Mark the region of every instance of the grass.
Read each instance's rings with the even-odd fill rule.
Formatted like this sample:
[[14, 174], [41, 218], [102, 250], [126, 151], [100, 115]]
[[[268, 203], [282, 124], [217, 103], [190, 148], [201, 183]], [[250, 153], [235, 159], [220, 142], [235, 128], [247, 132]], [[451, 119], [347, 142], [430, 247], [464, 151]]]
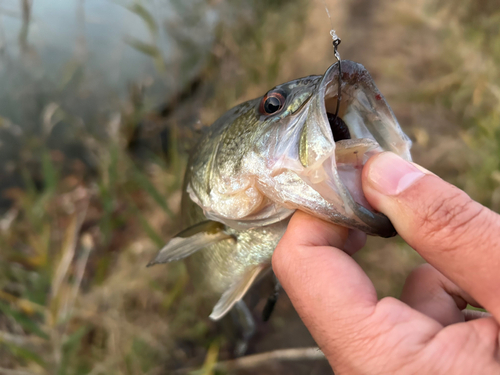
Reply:
[[491, 0], [479, 6], [474, 1], [462, 1], [457, 10], [449, 3], [445, 3], [441, 9], [441, 20], [448, 19], [449, 26], [440, 32], [448, 35], [442, 57], [447, 56], [446, 63], [451, 79], [449, 83], [438, 88], [436, 94], [445, 99], [447, 105], [457, 116], [464, 131], [462, 137], [475, 154], [475, 159], [469, 172], [464, 188], [484, 204], [500, 212], [500, 55], [500, 11]]
[[500, 169], [500, 29], [500, 11], [493, 1], [476, 2], [469, 0], [462, 0], [458, 2], [446, 1], [438, 3], [425, 2], [418, 15], [414, 14], [413, 22], [416, 35], [420, 35], [426, 44], [415, 48], [421, 59], [414, 59], [420, 75], [420, 82], [415, 86], [419, 89], [411, 88], [414, 92], [412, 100], [436, 107], [441, 106], [453, 124], [456, 138], [461, 140], [467, 155], [465, 163], [455, 176], [449, 176], [451, 180], [469, 193], [475, 199], [499, 212], [500, 185], [498, 176]]
[[[16, 216], [0, 236], [2, 264], [1, 324], [4, 332], [19, 332], [1, 341], [3, 367], [15, 363], [38, 373], [63, 374], [69, 373], [84, 374], [101, 365], [92, 354], [96, 345], [109, 345], [106, 339], [114, 328], [112, 322], [96, 321], [96, 315], [89, 314], [98, 304], [89, 305], [82, 302], [81, 291], [98, 290], [112, 282], [118, 255], [128, 262], [129, 272], [133, 274], [140, 270], [146, 275], [145, 266], [149, 254], [143, 254], [139, 261], [133, 253], [135, 248], [153, 248], [163, 245], [162, 226], [172, 222], [177, 207], [170, 209], [165, 203], [158, 205], [158, 196], [168, 196], [168, 191], [179, 187], [180, 176], [171, 175], [169, 168], [157, 168], [157, 181], [168, 183], [158, 187], [122, 152], [112, 148], [109, 157], [103, 164], [100, 181], [94, 188], [81, 184], [68, 187], [63, 179], [58, 179], [57, 169], [48, 154], [43, 160], [43, 191], [18, 191], [14, 207], [10, 209]], [[119, 334], [118, 347], [124, 354], [122, 361], [142, 368], [141, 373], [147, 373], [151, 368], [139, 362], [147, 361], [144, 356], [154, 339], [139, 332], [140, 327], [129, 327]], [[121, 274], [137, 288], [148, 291], [148, 282], [153, 282], [149, 274], [144, 278]], [[162, 206], [162, 218], [153, 224], [148, 216], [149, 209]], [[167, 311], [176, 298], [176, 294], [170, 294], [156, 302]], [[121, 298], [126, 298], [132, 289], [122, 291]], [[98, 373], [111, 373], [105, 366], [103, 371]], [[115, 287], [112, 293], [121, 293]], [[172, 272], [172, 276], [178, 276], [178, 272]], [[105, 349], [99, 356], [107, 354]]]

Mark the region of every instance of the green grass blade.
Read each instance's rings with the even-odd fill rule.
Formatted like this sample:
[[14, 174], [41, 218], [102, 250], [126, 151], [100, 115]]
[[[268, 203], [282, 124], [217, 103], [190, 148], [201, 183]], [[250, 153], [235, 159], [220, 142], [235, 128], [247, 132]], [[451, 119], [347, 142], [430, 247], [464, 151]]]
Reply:
[[6, 315], [11, 317], [27, 331], [47, 340], [50, 338], [37, 324], [37, 323], [24, 314], [21, 313], [13, 309], [6, 304], [0, 301], [0, 311]]
[[58, 174], [51, 160], [49, 150], [44, 150], [42, 157], [42, 170], [45, 189], [48, 192], [54, 192], [56, 189], [58, 181]]
[[158, 30], [156, 22], [154, 18], [148, 10], [142, 5], [138, 3], [128, 6], [127, 9], [128, 9], [132, 12], [138, 16], [144, 21], [148, 28], [148, 29], [152, 36], [156, 37], [158, 32]]
[[146, 176], [135, 167], [134, 168], [134, 176], [137, 182], [149, 195], [165, 212], [173, 220], [176, 216], [170, 208], [167, 203], [165, 196], [161, 194]]
[[131, 197], [127, 195], [127, 200], [129, 204], [130, 209], [132, 210], [134, 215], [138, 220], [141, 226], [148, 236], [157, 246], [161, 248], [165, 245], [165, 241], [148, 222]]
[[33, 351], [30, 350], [13, 344], [7, 343], [3, 343], [13, 355], [24, 360], [29, 363], [34, 362], [41, 366], [41, 367], [45, 367], [46, 365], [45, 361], [43, 360], [41, 356]]
[[133, 48], [142, 53], [157, 59], [161, 58], [161, 53], [158, 48], [154, 45], [141, 41], [135, 38], [129, 37], [125, 38], [125, 42]]

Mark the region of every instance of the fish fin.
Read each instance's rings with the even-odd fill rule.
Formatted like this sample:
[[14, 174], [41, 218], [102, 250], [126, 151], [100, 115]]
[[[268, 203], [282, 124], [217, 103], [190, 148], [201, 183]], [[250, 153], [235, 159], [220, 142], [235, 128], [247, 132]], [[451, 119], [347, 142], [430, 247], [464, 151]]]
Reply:
[[175, 236], [162, 248], [154, 259], [147, 265], [148, 267], [156, 264], [169, 262], [183, 259], [191, 255], [202, 248], [220, 241], [233, 238], [230, 234], [226, 233], [226, 226], [221, 223], [213, 221], [204, 221], [188, 228]]
[[227, 225], [234, 229], [242, 230], [271, 225], [284, 220], [291, 216], [295, 211], [295, 209], [291, 209], [273, 204], [268, 206], [256, 213], [240, 219], [228, 219], [207, 211], [205, 214], [208, 218], [215, 219], [223, 222]]
[[267, 264], [261, 264], [252, 268], [245, 273], [241, 279], [231, 285], [231, 287], [223, 293], [220, 299], [214, 307], [210, 317], [213, 320], [219, 320], [239, 301], [240, 301], [251, 286], [259, 274], [270, 266]]

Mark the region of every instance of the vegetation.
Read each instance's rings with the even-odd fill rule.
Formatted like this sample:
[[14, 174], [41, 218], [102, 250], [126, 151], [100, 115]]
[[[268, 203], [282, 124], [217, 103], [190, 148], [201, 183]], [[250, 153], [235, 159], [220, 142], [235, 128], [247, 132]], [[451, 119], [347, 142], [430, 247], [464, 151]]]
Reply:
[[441, 61], [444, 74], [430, 90], [429, 96], [442, 102], [454, 113], [462, 129], [461, 137], [472, 150], [473, 159], [462, 185], [467, 191], [484, 204], [500, 212], [500, 49], [500, 10], [494, 1], [475, 2], [467, 0], [457, 5], [455, 2], [447, 1], [437, 8], [438, 13], [437, 18], [443, 26], [439, 27], [438, 31], [444, 38]]

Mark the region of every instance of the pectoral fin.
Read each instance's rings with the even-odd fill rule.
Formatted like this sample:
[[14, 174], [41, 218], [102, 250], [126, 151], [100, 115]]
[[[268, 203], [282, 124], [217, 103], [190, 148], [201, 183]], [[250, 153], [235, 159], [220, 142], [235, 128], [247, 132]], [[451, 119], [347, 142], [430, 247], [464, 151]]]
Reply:
[[225, 231], [226, 228], [224, 224], [213, 221], [206, 221], [195, 225], [179, 233], [173, 238], [161, 249], [156, 257], [148, 265], [148, 267], [159, 263], [164, 263], [183, 259], [191, 255], [197, 251], [207, 246], [223, 240], [234, 238]]
[[254, 267], [247, 271], [240, 280], [236, 281], [229, 289], [225, 291], [220, 299], [215, 306], [210, 316], [211, 320], [219, 320], [240, 300], [241, 300], [247, 291], [251, 286], [259, 274], [270, 265], [262, 264]]

